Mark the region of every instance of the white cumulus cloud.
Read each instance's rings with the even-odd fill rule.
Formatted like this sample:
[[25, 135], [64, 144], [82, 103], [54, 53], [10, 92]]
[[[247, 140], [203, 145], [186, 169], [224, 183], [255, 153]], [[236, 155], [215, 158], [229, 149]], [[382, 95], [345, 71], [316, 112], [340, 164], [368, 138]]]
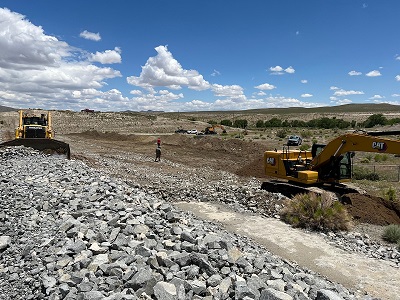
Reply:
[[101, 39], [101, 37], [99, 33], [96, 33], [90, 32], [86, 30], [84, 30], [84, 31], [80, 33], [80, 37], [82, 37], [82, 38], [94, 41], [100, 41]]
[[121, 63], [121, 52], [120, 48], [117, 47], [113, 50], [107, 50], [103, 52], [96, 52], [95, 54], [91, 54], [89, 60], [93, 62], [98, 62], [102, 64], [108, 64]]
[[400, 75], [398, 75], [395, 77], [396, 81], [400, 81]]
[[351, 70], [348, 74], [351, 76], [357, 76], [362, 75], [362, 73], [357, 71], [352, 70], [352, 72]]
[[268, 69], [272, 72], [282, 72], [283, 70], [284, 69], [280, 66], [274, 66], [276, 67], [271, 67]]
[[53, 36], [46, 35], [42, 27], [34, 25], [22, 15], [0, 7], [0, 88], [3, 105], [14, 107], [44, 107], [50, 109], [61, 109], [66, 108], [79, 110], [94, 102], [99, 103], [99, 107], [107, 107], [107, 101], [101, 98], [111, 99], [108, 93], [115, 94], [115, 91], [93, 93], [106, 85], [105, 81], [110, 78], [121, 77], [121, 73], [111, 68], [100, 68], [85, 60], [85, 51], [73, 47]]
[[374, 70], [372, 71], [371, 71], [366, 74], [366, 76], [371, 77], [375, 77], [380, 76], [382, 75], [379, 70]]
[[308, 93], [303, 94], [301, 96], [302, 98], [306, 98], [313, 97], [313, 95]]
[[212, 87], [212, 89], [216, 97], [224, 97], [235, 98], [244, 96], [243, 92], [243, 88], [238, 85], [225, 85], [213, 84]]
[[285, 69], [286, 74], [287, 73], [291, 74], [295, 73], [295, 69], [291, 66]]
[[305, 84], [308, 83], [308, 80], [301, 80], [301, 83]]
[[167, 87], [176, 89], [184, 86], [190, 89], [197, 90], [199, 91], [209, 89], [210, 85], [208, 81], [204, 80], [203, 76], [195, 70], [185, 70], [178, 61], [172, 56], [171, 52], [168, 51], [167, 46], [159, 46], [155, 48], [157, 55], [148, 59], [145, 65], [142, 69], [140, 76], [131, 76], [127, 78], [127, 82], [132, 85], [144, 88]]
[[377, 94], [372, 97], [368, 99], [373, 100], [381, 99], [385, 98], [385, 97]]
[[295, 73], [295, 69], [291, 66], [285, 69], [280, 66], [276, 66], [274, 67], [270, 67], [269, 70], [270, 70], [272, 75], [282, 75], [286, 73], [292, 74]]
[[267, 83], [263, 83], [265, 84], [262, 84], [254, 87], [261, 90], [271, 90], [276, 88], [275, 86]]
[[362, 91], [347, 90], [339, 89], [340, 90], [336, 90], [334, 94], [336, 96], [340, 96], [357, 95], [362, 95], [365, 93]]

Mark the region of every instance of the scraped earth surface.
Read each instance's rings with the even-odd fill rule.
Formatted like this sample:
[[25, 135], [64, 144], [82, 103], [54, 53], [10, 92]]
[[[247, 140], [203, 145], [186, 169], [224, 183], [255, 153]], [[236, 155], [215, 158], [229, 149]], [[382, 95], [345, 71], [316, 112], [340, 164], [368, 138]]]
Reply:
[[[233, 231], [240, 229], [239, 234], [247, 235], [267, 246], [278, 255], [301, 262], [308, 267], [322, 273], [332, 280], [340, 282], [349, 287], [367, 291], [372, 295], [384, 299], [395, 299], [400, 293], [400, 273], [398, 268], [389, 262], [377, 261], [355, 254], [350, 255], [326, 243], [312, 234], [293, 229], [278, 220], [264, 217], [267, 228], [248, 225], [242, 227], [231, 223], [232, 219], [226, 218], [231, 212], [237, 221], [246, 220], [238, 211], [224, 211], [225, 207], [221, 207], [217, 219], [212, 202], [220, 199], [204, 199], [205, 206], [196, 207], [197, 203], [188, 207], [192, 199], [198, 199], [204, 190], [228, 188], [233, 185], [237, 186], [252, 181], [257, 185], [264, 180], [262, 159], [264, 150], [278, 148], [276, 141], [267, 139], [247, 140], [221, 136], [200, 136], [172, 134], [174, 127], [156, 126], [150, 122], [143, 131], [137, 127], [118, 124], [106, 129], [102, 123], [77, 122], [69, 122], [54, 124], [59, 130], [56, 138], [70, 144], [73, 159], [83, 160], [89, 165], [112, 175], [128, 179], [150, 188], [157, 186], [156, 193], [163, 193], [163, 186], [186, 191], [185, 197], [186, 207], [201, 217], [214, 219]], [[367, 195], [352, 194], [347, 197], [346, 206], [356, 223], [356, 230], [380, 242], [384, 224], [400, 224], [400, 211], [398, 206], [394, 206], [380, 198]], [[154, 162], [157, 137], [161, 137], [162, 149], [161, 162]], [[271, 203], [259, 203], [259, 205], [271, 205], [264, 209], [272, 211], [284, 201], [278, 197]], [[261, 225], [259, 217], [253, 216], [253, 224]], [[358, 276], [351, 276], [351, 271], [356, 272]], [[342, 263], [335, 267], [335, 260]], [[80, 128], [68, 126], [80, 124]], [[235, 174], [234, 183], [230, 174]], [[282, 240], [282, 236], [287, 238], [286, 242]], [[60, 122], [57, 116], [53, 120]], [[275, 232], [267, 236], [266, 232]], [[206, 216], [211, 209], [211, 216]]]
[[[261, 181], [267, 180], [263, 173], [263, 154], [266, 148], [271, 149], [271, 144], [266, 141], [244, 141], [240, 139], [229, 139], [222, 136], [200, 136], [173, 134], [161, 135], [162, 142], [162, 159], [194, 168], [207, 166], [211, 168], [210, 177], [205, 179], [213, 185], [223, 183], [223, 178], [219, 179], [218, 172], [223, 171], [235, 174], [243, 178], [256, 178]], [[68, 135], [63, 138], [71, 143], [72, 157], [87, 159], [85, 152], [93, 151], [107, 155], [117, 150], [129, 153], [139, 153], [146, 156], [142, 163], [152, 162], [153, 152], [155, 153], [155, 146], [156, 140], [160, 135], [122, 135], [115, 133], [101, 133], [97, 131], [88, 131], [81, 133]], [[366, 225], [370, 224], [382, 226], [392, 224], [400, 224], [400, 205], [375, 196], [352, 193], [345, 196], [344, 203], [348, 211], [357, 224]], [[158, 165], [151, 164], [159, 172], [177, 172], [176, 166], [170, 168], [164, 164], [160, 170]]]

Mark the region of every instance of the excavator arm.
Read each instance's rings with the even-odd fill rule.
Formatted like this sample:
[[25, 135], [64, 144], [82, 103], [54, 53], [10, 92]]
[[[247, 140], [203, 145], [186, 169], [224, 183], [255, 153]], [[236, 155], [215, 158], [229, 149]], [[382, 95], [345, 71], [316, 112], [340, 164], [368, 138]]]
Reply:
[[400, 132], [397, 131], [393, 132], [376, 132], [354, 133], [345, 134], [334, 139], [325, 146], [320, 153], [316, 154], [310, 163], [310, 170], [317, 170], [336, 159], [340, 158], [344, 154], [348, 152], [366, 152], [379, 153], [400, 154], [400, 140], [395, 140], [393, 139], [380, 137], [380, 135], [392, 135], [399, 134]]

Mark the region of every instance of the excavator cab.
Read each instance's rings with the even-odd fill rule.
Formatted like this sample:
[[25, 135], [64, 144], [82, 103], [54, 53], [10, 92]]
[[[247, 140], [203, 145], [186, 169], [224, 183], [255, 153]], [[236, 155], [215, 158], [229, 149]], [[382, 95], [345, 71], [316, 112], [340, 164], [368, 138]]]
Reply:
[[[354, 156], [354, 152], [347, 152], [336, 157], [332, 156], [329, 161], [318, 170], [320, 179], [333, 179], [336, 181], [345, 181], [351, 179], [352, 171], [352, 159]], [[324, 144], [313, 144], [311, 151], [313, 159], [320, 154], [326, 145]]]

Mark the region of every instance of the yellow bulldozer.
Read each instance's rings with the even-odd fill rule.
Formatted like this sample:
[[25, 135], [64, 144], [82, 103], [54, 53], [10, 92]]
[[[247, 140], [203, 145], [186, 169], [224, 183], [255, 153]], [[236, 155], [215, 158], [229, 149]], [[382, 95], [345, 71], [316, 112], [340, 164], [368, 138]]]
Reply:
[[52, 126], [51, 112], [36, 114], [31, 111], [27, 111], [19, 110], [19, 124], [15, 131], [15, 139], [0, 144], [0, 147], [13, 146], [21, 146], [30, 147], [41, 151], [61, 154], [65, 155], [70, 160], [70, 149], [69, 144], [54, 139], [54, 132]]

